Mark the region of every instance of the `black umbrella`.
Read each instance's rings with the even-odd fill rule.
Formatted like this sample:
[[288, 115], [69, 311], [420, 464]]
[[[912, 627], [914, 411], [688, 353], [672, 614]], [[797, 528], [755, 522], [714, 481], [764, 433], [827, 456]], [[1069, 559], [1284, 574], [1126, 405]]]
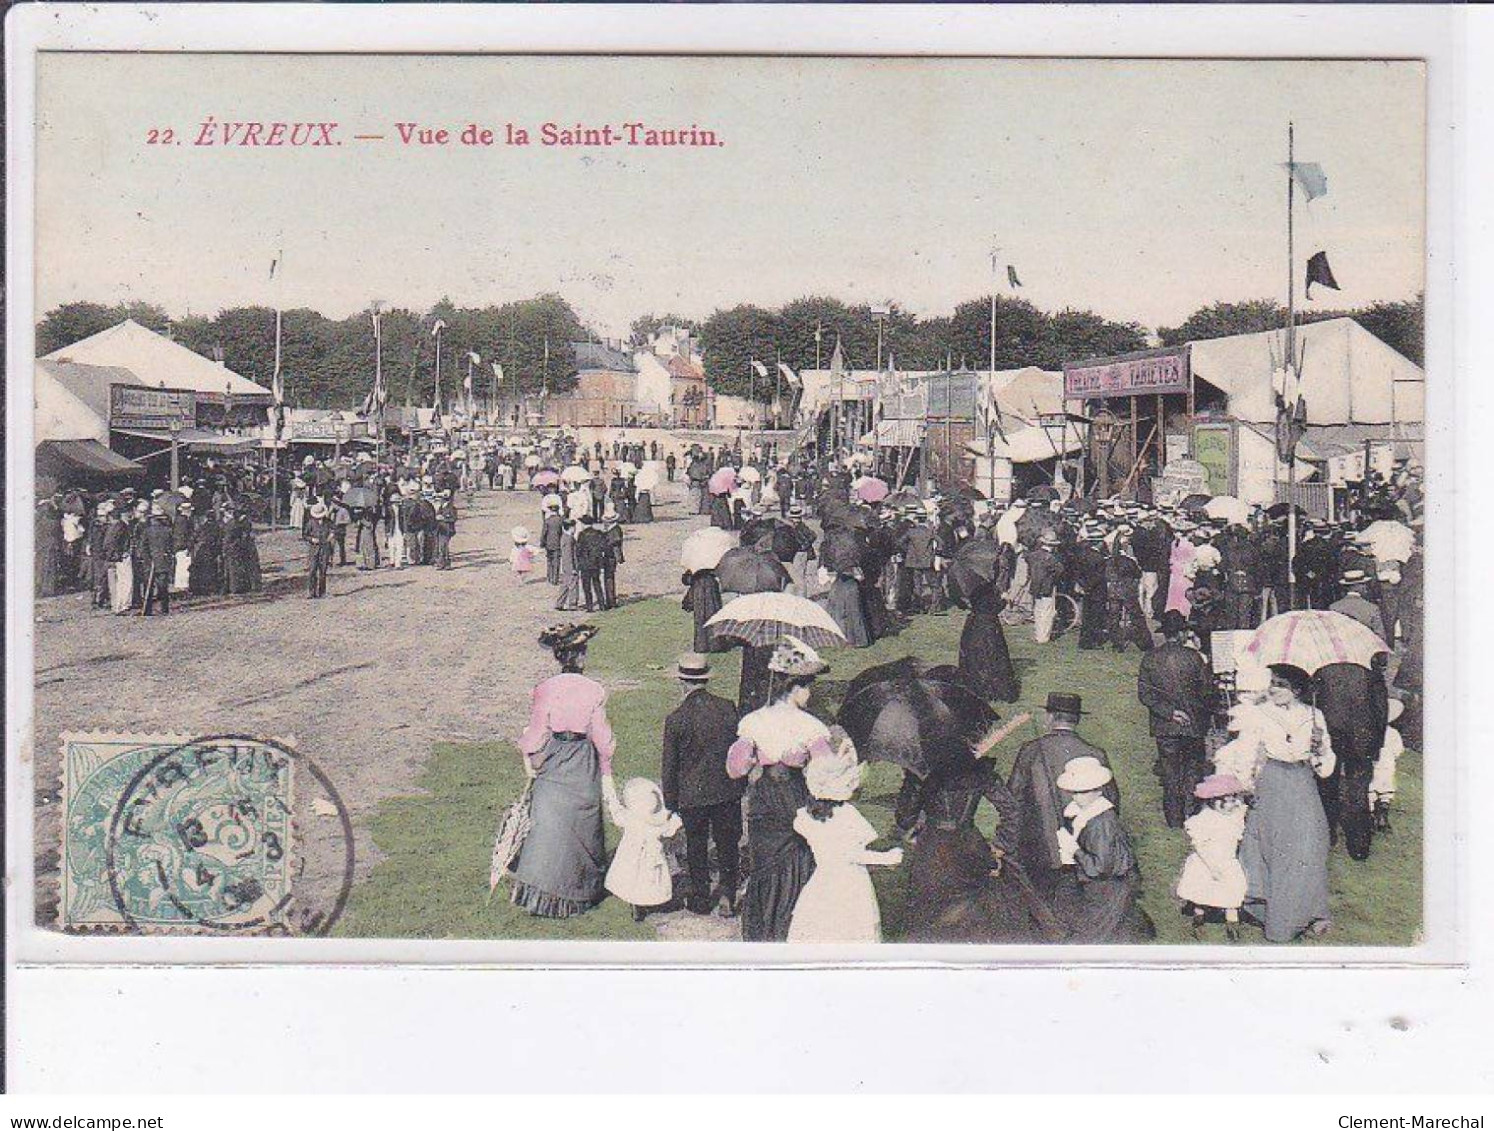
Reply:
[[[1265, 513], [1272, 519], [1279, 519], [1287, 517], [1293, 505], [1284, 501], [1268, 507]], [[1295, 508], [1299, 518], [1306, 518], [1309, 514], [1299, 505]]]
[[358, 486], [349, 488], [342, 496], [341, 501], [344, 505], [350, 508], [366, 508], [376, 506], [378, 502], [378, 493], [371, 488]]
[[726, 552], [715, 567], [719, 587], [724, 592], [746, 594], [781, 591], [793, 580], [782, 565], [774, 557], [740, 546]]
[[967, 602], [979, 587], [995, 580], [999, 567], [1000, 547], [993, 537], [979, 536], [965, 540], [955, 552], [949, 571], [949, 580]]
[[958, 682], [930, 678], [926, 674], [900, 676], [863, 686], [846, 697], [836, 718], [851, 738], [862, 761], [890, 761], [921, 778], [965, 768], [974, 763], [973, 748], [998, 718], [980, 697]]
[[825, 534], [819, 552], [820, 561], [824, 568], [832, 572], [849, 574], [861, 566], [863, 558], [863, 543], [854, 531], [840, 527], [831, 527]]
[[1181, 501], [1180, 508], [1186, 512], [1202, 512], [1204, 508], [1213, 497], [1211, 494], [1195, 493], [1187, 496]]

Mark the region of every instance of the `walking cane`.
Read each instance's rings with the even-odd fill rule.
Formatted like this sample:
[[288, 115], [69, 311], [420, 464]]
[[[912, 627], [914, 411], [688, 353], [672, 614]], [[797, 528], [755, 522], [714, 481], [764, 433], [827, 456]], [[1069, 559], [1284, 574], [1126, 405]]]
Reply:
[[147, 582], [143, 593], [141, 609], [139, 616], [143, 617], [150, 603], [152, 595], [155, 573], [155, 568], [153, 561], [147, 575]]

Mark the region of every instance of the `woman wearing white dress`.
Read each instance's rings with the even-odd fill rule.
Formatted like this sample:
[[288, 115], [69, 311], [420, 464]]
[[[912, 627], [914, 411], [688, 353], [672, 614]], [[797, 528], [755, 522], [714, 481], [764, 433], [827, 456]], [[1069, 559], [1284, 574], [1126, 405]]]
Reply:
[[1327, 859], [1330, 845], [1328, 823], [1314, 777], [1331, 776], [1336, 760], [1322, 712], [1304, 701], [1308, 682], [1301, 670], [1274, 664], [1268, 698], [1270, 713], [1280, 728], [1263, 738], [1265, 758], [1256, 774], [1253, 799], [1239, 855], [1247, 877], [1247, 897], [1242, 909], [1262, 924], [1268, 942], [1288, 942], [1305, 933], [1321, 936], [1329, 927]]
[[902, 861], [902, 850], [870, 851], [867, 846], [880, 835], [850, 801], [861, 781], [861, 768], [850, 740], [844, 738], [832, 752], [815, 755], [804, 773], [812, 800], [794, 816], [793, 828], [807, 842], [814, 855], [815, 871], [796, 902], [787, 938], [789, 942], [824, 943], [881, 942], [881, 917], [875, 891], [867, 869], [869, 865], [895, 866]]

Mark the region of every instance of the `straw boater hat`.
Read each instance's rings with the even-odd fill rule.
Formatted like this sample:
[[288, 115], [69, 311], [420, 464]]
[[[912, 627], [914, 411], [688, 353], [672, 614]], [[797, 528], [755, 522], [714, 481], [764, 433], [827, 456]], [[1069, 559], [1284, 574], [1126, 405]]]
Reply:
[[1061, 539], [1057, 531], [1050, 527], [1046, 527], [1039, 535], [1038, 540], [1040, 544], [1047, 545], [1060, 545]]
[[1113, 774], [1096, 757], [1082, 756], [1070, 760], [1054, 783], [1059, 789], [1072, 793], [1088, 792], [1101, 789], [1113, 780]]
[[702, 683], [708, 681], [710, 674], [710, 667], [708, 659], [703, 653], [689, 652], [680, 656], [677, 662], [677, 676], [683, 681], [694, 683]]
[[792, 635], [785, 635], [778, 645], [769, 662], [769, 671], [793, 677], [818, 675], [829, 668], [813, 648]]
[[1356, 585], [1361, 584], [1367, 581], [1367, 576], [1363, 570], [1357, 569], [1352, 569], [1342, 572], [1340, 580], [1345, 585]]
[[530, 538], [530, 533], [526, 527], [521, 525], [512, 528], [511, 533], [512, 541], [517, 545], [521, 545], [527, 543]]
[[327, 516], [329, 512], [326, 502], [318, 500], [313, 503], [309, 509], [310, 516], [314, 518], [322, 518]]
[[552, 494], [546, 494], [542, 500], [541, 505], [543, 510], [560, 510], [563, 504], [558, 495]]

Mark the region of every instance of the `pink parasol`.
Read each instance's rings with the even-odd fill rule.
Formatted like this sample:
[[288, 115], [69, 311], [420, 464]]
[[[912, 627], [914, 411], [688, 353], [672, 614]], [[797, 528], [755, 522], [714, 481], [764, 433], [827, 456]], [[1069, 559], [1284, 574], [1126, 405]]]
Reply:
[[708, 481], [707, 488], [712, 495], [728, 494], [737, 487], [737, 477], [735, 469], [729, 465], [719, 469], [713, 473]]
[[552, 469], [544, 469], [534, 475], [531, 481], [532, 487], [541, 488], [551, 486], [559, 483], [561, 478], [559, 473]]
[[1284, 664], [1294, 666], [1311, 675], [1321, 668], [1336, 663], [1350, 663], [1369, 668], [1374, 655], [1390, 651], [1388, 645], [1371, 630], [1350, 617], [1330, 610], [1305, 610], [1286, 613], [1271, 618], [1259, 627], [1241, 652], [1261, 665]]
[[883, 501], [889, 493], [889, 485], [882, 479], [875, 477], [862, 477], [853, 484], [853, 491], [857, 498], [866, 503], [871, 504]]

